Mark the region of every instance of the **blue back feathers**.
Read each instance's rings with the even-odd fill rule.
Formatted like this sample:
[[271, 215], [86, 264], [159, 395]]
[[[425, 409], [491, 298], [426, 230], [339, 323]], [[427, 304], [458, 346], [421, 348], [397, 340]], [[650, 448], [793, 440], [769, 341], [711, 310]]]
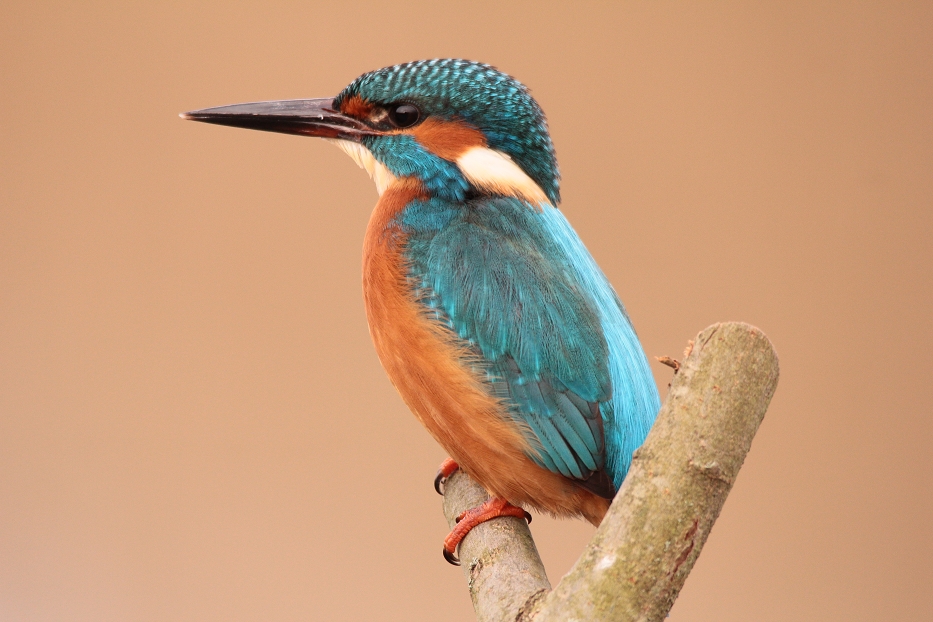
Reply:
[[516, 198], [482, 197], [462, 205], [436, 198], [411, 203], [398, 219], [408, 238], [406, 254], [410, 264], [410, 274], [422, 300], [444, 322], [472, 346], [493, 392], [511, 405], [511, 414], [529, 433], [537, 454], [532, 456], [540, 465], [580, 481], [606, 472], [613, 490], [599, 490], [608, 497], [621, 485], [634, 451], [643, 441], [660, 406], [657, 391], [640, 344], [614, 291], [561, 213], [549, 205], [540, 213]]

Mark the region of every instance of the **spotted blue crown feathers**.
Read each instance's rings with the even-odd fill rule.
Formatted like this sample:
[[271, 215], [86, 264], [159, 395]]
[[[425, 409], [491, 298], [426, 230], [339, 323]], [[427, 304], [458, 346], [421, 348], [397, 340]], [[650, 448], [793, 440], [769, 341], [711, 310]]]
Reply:
[[[558, 164], [544, 113], [523, 84], [490, 65], [462, 59], [434, 59], [399, 64], [363, 74], [347, 86], [334, 100], [335, 106], [354, 96], [379, 104], [409, 102], [419, 107], [425, 115], [447, 120], [460, 118], [483, 132], [490, 148], [506, 153], [537, 183], [555, 206], [560, 202]], [[404, 162], [398, 162], [398, 154], [412, 151], [412, 146], [382, 139], [363, 142], [400, 176], [410, 173]], [[459, 177], [457, 171], [449, 170], [448, 176]], [[410, 137], [398, 137], [398, 142], [408, 141]], [[450, 198], [463, 198], [455, 193]]]

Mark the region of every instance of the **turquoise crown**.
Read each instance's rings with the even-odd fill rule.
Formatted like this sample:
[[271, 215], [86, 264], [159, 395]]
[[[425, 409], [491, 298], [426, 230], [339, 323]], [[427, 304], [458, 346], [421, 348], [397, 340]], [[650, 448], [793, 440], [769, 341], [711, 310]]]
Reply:
[[436, 59], [404, 63], [363, 74], [346, 87], [334, 100], [338, 108], [342, 101], [354, 96], [379, 105], [404, 102], [416, 105], [426, 117], [431, 116], [446, 119], [461, 119], [481, 130], [485, 136], [489, 147], [507, 154], [536, 182], [555, 205], [559, 202], [559, 169], [544, 113], [525, 86], [510, 76], [487, 64], [461, 59]]

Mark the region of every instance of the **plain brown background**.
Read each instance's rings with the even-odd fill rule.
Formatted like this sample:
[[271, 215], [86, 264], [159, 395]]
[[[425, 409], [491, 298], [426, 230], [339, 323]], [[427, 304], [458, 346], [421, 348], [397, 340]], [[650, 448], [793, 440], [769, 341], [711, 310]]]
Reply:
[[[360, 246], [375, 193], [372, 182], [342, 153], [321, 141], [182, 122], [179, 111], [260, 99], [330, 96], [363, 71], [412, 59], [451, 56], [489, 61], [528, 84], [548, 114], [563, 174], [563, 209], [625, 300], [649, 355], [679, 355], [687, 340], [715, 320], [744, 320], [764, 328], [782, 357], [779, 389], [732, 494], [670, 617], [671, 621], [933, 620], [932, 387], [933, 10], [930, 3], [628, 3], [623, 5], [511, 3], [442, 5], [411, 1], [380, 4], [354, 3], [4, 3], [0, 32], [0, 617], [5, 621], [472, 620], [463, 576], [439, 555], [446, 528], [430, 481], [443, 454], [405, 408], [382, 372], [369, 341], [360, 294]], [[593, 531], [586, 523], [537, 517], [532, 527], [553, 582], [566, 572]], [[671, 370], [653, 363], [658, 385], [665, 389]]]

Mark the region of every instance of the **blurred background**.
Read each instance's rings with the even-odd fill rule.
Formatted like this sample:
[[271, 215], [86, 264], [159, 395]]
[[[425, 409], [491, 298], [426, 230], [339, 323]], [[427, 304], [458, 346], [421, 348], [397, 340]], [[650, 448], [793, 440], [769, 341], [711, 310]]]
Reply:
[[[474, 620], [463, 575], [440, 558], [445, 525], [431, 482], [443, 453], [408, 412], [381, 370], [368, 337], [360, 291], [361, 241], [376, 194], [372, 182], [345, 155], [321, 141], [183, 122], [180, 111], [252, 100], [332, 96], [363, 71], [419, 58], [464, 57], [490, 62], [529, 85], [549, 117], [563, 175], [563, 209], [621, 294], [648, 354], [679, 356], [689, 338], [714, 321], [743, 320], [762, 327], [780, 352], [782, 375], [776, 396], [720, 519], [670, 616], [673, 621], [933, 619], [933, 498], [931, 365], [933, 361], [933, 5], [929, 3], [510, 3], [411, 2], [379, 4], [298, 2], [4, 3], [0, 45], [0, 615], [3, 621]], [[532, 527], [553, 583], [567, 571], [593, 532], [586, 523], [537, 517]], [[663, 395], [671, 370], [652, 362]]]

